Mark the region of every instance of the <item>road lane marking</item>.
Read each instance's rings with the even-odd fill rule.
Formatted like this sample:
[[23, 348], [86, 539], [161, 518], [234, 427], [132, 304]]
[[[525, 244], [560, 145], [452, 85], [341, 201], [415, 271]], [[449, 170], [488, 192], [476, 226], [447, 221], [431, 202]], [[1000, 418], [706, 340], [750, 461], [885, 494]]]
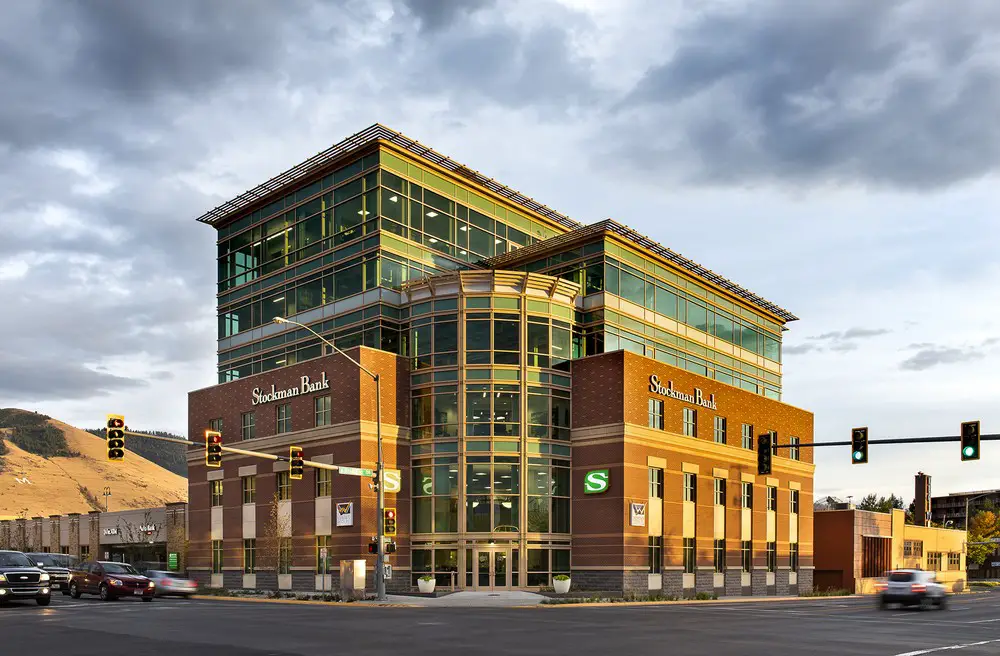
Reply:
[[969, 647], [976, 647], [991, 644], [1000, 643], [1000, 639], [959, 644], [909, 652], [897, 654], [894, 656], [920, 656], [936, 652], [942, 651], [963, 649]]
[[976, 624], [985, 623], [1000, 622], [1000, 618], [996, 618], [994, 619], [989, 619], [977, 620], [967, 621], [966, 624]]

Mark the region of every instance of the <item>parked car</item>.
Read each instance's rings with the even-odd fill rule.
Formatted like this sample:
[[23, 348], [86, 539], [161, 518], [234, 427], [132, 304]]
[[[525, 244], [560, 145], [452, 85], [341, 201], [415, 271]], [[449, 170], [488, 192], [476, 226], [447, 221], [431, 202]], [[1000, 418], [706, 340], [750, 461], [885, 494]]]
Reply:
[[48, 606], [51, 600], [49, 581], [51, 576], [39, 568], [22, 552], [3, 550], [0, 554], [0, 606], [8, 605], [11, 601], [21, 599], [34, 599], [39, 606]]
[[34, 552], [24, 554], [40, 568], [50, 575], [50, 587], [52, 591], [61, 591], [63, 595], [69, 595], [69, 581], [71, 568], [75, 566], [78, 561], [75, 557], [67, 554], [58, 554]]
[[876, 582], [876, 589], [879, 608], [886, 609], [890, 604], [897, 603], [904, 606], [919, 605], [923, 610], [933, 605], [943, 610], [947, 602], [947, 592], [945, 586], [937, 582], [935, 572], [915, 569], [900, 569], [888, 572], [882, 581]]
[[198, 591], [197, 583], [193, 580], [187, 578], [179, 573], [165, 570], [149, 570], [145, 573], [155, 584], [155, 591], [156, 596], [168, 596], [172, 595], [181, 596], [187, 598], [194, 594]]
[[70, 595], [74, 598], [78, 598], [83, 594], [98, 594], [103, 601], [110, 601], [120, 597], [139, 597], [145, 602], [152, 601], [155, 593], [155, 583], [147, 577], [142, 575], [129, 564], [105, 561], [89, 561], [81, 564], [71, 571], [70, 580]]

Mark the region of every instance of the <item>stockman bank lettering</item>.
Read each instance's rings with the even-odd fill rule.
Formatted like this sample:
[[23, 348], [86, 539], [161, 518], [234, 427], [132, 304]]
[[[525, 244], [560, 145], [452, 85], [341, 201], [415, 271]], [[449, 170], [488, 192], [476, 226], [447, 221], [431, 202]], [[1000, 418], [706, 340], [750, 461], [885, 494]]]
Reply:
[[705, 399], [702, 390], [698, 388], [694, 388], [694, 394], [689, 394], [677, 391], [672, 388], [672, 381], [668, 381], [667, 385], [663, 386], [655, 374], [650, 376], [650, 391], [659, 395], [684, 401], [696, 405], [714, 410], [718, 409], [714, 398], [714, 394], [709, 395], [709, 399]]
[[609, 469], [591, 471], [586, 473], [584, 483], [584, 490], [585, 494], [593, 494], [605, 492], [609, 486]]
[[258, 388], [254, 388], [252, 395], [252, 405], [258, 405], [292, 397], [317, 391], [329, 389], [329, 383], [325, 371], [321, 375], [321, 380], [317, 382], [310, 382], [309, 376], [301, 376], [300, 387], [281, 390], [277, 390], [273, 384], [269, 392], [265, 392]]

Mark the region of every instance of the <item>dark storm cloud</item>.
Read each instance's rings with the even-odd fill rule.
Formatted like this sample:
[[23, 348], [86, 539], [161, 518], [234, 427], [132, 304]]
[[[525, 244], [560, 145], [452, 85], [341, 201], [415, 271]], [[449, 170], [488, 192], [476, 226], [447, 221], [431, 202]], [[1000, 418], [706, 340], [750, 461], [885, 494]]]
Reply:
[[146, 381], [95, 371], [78, 363], [43, 360], [25, 356], [14, 356], [0, 353], [0, 397], [9, 403], [25, 403], [46, 401], [54, 399], [65, 400], [78, 400], [107, 395], [112, 392], [147, 387]]
[[813, 2], [774, 0], [748, 3], [731, 13], [708, 13], [671, 37], [677, 47], [668, 60], [651, 68], [614, 110], [614, 121], [621, 126], [623, 138], [614, 150], [632, 168], [709, 184], [827, 181], [880, 185], [916, 190], [934, 189], [997, 171], [1000, 159], [1000, 48], [994, 36], [1000, 28], [1000, 3], [984, 0], [956, 5], [912, 0]]

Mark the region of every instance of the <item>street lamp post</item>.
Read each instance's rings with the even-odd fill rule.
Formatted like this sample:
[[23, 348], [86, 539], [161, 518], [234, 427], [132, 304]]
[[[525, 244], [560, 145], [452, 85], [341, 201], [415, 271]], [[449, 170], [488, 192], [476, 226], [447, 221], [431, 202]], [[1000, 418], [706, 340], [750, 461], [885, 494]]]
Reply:
[[105, 512], [108, 512], [109, 508], [109, 504], [108, 499], [111, 495], [111, 490], [109, 486], [105, 486], [103, 491], [103, 495], [105, 498]]
[[309, 327], [301, 323], [281, 317], [275, 317], [274, 322], [278, 324], [292, 324], [307, 330], [333, 349], [337, 353], [341, 354], [374, 380], [376, 392], [376, 414], [377, 454], [376, 477], [378, 482], [377, 499], [377, 560], [375, 569], [376, 601], [386, 601], [384, 559], [385, 559], [383, 513], [384, 515], [384, 467], [381, 422], [381, 396], [380, 375], [371, 371], [349, 356], [331, 342]]

